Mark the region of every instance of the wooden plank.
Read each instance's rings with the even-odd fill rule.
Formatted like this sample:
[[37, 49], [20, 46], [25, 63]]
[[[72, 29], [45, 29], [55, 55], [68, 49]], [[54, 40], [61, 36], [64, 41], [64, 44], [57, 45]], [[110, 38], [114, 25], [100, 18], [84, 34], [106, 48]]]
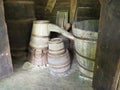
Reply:
[[77, 5], [77, 0], [70, 0], [70, 20], [71, 22], [74, 21], [76, 11]]
[[66, 27], [65, 26], [68, 22], [68, 12], [58, 11], [57, 10], [56, 23], [56, 24], [62, 28]]
[[120, 19], [119, 21], [120, 15], [120, 10], [119, 12], [120, 6], [120, 1], [118, 0], [112, 0], [112, 2], [109, 2], [109, 0], [103, 0], [103, 3], [101, 0], [101, 13], [100, 17], [99, 34], [98, 45], [96, 59], [95, 73], [93, 82], [93, 86], [95, 90], [116, 90], [116, 83], [119, 76], [119, 72], [118, 74], [120, 67], [119, 69], [120, 59]]
[[49, 11], [50, 11], [50, 14], [52, 12], [56, 3], [56, 0], [48, 0], [48, 1], [47, 5], [45, 9]]
[[13, 70], [12, 65], [11, 57], [10, 52], [9, 43], [8, 38], [7, 29], [5, 21], [4, 14], [3, 2], [4, 1], [0, 0], [0, 13], [1, 11], [0, 16], [0, 78], [2, 78], [11, 74]]

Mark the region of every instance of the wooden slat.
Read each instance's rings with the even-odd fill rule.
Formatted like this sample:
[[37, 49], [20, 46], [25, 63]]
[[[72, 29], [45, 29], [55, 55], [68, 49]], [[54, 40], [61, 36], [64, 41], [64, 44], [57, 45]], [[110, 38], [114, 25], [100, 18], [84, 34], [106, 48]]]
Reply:
[[74, 21], [76, 12], [77, 4], [77, 0], [70, 0], [70, 21]]

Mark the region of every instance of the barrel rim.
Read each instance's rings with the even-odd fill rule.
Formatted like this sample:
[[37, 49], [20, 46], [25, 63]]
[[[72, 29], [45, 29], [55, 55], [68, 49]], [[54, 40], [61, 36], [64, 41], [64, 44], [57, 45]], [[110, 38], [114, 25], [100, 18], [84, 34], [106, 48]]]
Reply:
[[[72, 29], [78, 29], [91, 32], [97, 33], [99, 31], [94, 31], [83, 29], [78, 28], [76, 25], [77, 23], [81, 22], [82, 23], [83, 22], [94, 21], [98, 22], [98, 26], [99, 24], [99, 20], [97, 19], [90, 19], [88, 20], [83, 20], [78, 22], [78, 21], [73, 22], [72, 27]], [[72, 31], [73, 33], [73, 30]]]
[[[64, 41], [60, 38], [54, 38], [50, 40], [49, 43], [50, 44], [58, 44], [63, 42]], [[58, 42], [57, 43], [57, 41], [58, 41]]]
[[51, 22], [48, 20], [36, 20], [32, 22], [35, 24], [45, 24]]
[[73, 34], [74, 37], [81, 40], [93, 41], [97, 41], [99, 39], [95, 39], [89, 38], [79, 37]]

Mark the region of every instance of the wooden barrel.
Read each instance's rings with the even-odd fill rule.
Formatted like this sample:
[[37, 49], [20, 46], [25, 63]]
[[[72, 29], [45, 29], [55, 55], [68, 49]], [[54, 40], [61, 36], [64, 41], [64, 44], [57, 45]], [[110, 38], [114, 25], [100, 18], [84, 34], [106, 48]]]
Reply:
[[73, 31], [72, 29], [73, 34], [75, 37], [75, 47], [76, 57], [78, 62], [81, 75], [87, 78], [92, 79], [93, 77], [94, 66], [95, 60], [96, 50], [96, 46], [98, 35], [97, 31], [98, 29], [98, 20], [86, 20], [79, 22], [75, 22], [73, 25]]
[[49, 21], [45, 20], [37, 20], [33, 22], [32, 33], [31, 35], [30, 46], [34, 48], [47, 48], [48, 46], [49, 37], [48, 37], [50, 33], [50, 30], [49, 32], [48, 27]]
[[10, 41], [10, 43], [11, 51], [13, 52], [17, 51], [18, 53], [20, 50], [20, 55], [16, 54], [12, 54], [12, 56], [17, 57], [22, 55], [21, 52], [22, 50], [23, 52], [27, 51], [29, 44], [30, 38], [32, 27], [33, 20], [35, 20], [34, 6], [34, 2], [29, 0], [6, 0], [4, 1], [5, 9], [5, 15], [8, 28], [8, 33]]
[[50, 66], [50, 69], [53, 73], [58, 74], [62, 74], [69, 70], [70, 68], [70, 58], [68, 50], [65, 50], [64, 47], [63, 41], [59, 38], [54, 38], [56, 39], [52, 39], [49, 43], [49, 49], [48, 53], [49, 51], [48, 56], [48, 62]]
[[27, 48], [29, 44], [31, 32], [32, 26], [32, 21], [35, 19], [30, 19], [32, 20], [23, 20], [19, 21], [17, 20], [13, 20], [7, 21], [8, 32], [10, 41], [11, 50], [27, 50]]
[[21, 19], [34, 18], [35, 17], [34, 8], [34, 2], [32, 1], [26, 0], [22, 1], [24, 0], [7, 0], [4, 2], [5, 8], [5, 13], [6, 11], [5, 16], [7, 20], [11, 20], [16, 19], [14, 20]]

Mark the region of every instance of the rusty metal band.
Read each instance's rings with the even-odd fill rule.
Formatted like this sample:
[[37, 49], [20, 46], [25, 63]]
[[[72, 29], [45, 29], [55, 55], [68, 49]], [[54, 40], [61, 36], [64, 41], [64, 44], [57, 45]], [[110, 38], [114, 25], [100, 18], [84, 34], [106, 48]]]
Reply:
[[94, 78], [91, 77], [86, 75], [79, 70], [80, 74], [85, 77], [91, 80]]
[[14, 1], [10, 0], [9, 1], [5, 1], [5, 3], [9, 3], [16, 4], [34, 4], [34, 2], [32, 1], [20, 1], [12, 0]]
[[[64, 48], [57, 50], [57, 51], [60, 51], [65, 49]], [[49, 51], [56, 51], [56, 50], [53, 50], [49, 49]]]
[[33, 34], [32, 35], [32, 36], [42, 38], [50, 38], [47, 36], [40, 36]]
[[95, 59], [92, 59], [84, 56], [77, 52], [77, 50], [75, 50], [76, 54], [77, 54], [82, 57], [90, 61], [93, 61], [94, 63]]
[[[57, 42], [54, 44], [58, 44], [64, 42], [62, 41], [58, 42]], [[55, 43], [53, 42], [55, 41], [51, 41], [48, 43], [53, 44]]]
[[[58, 68], [56, 66], [60, 67], [60, 66], [66, 65], [67, 66], [68, 64], [70, 64], [70, 61], [69, 60], [60, 64], [49, 64], [50, 66], [53, 66], [53, 67]], [[66, 65], [67, 64], [67, 65]]]
[[48, 53], [48, 56], [52, 58], [58, 58], [62, 57], [67, 56], [69, 55], [68, 51], [63, 53], [57, 54], [52, 54]]
[[47, 50], [47, 47], [43, 48], [38, 48], [31, 46], [30, 45], [29, 50], [33, 49], [34, 51], [36, 49]]
[[82, 68], [90, 72], [95, 72], [92, 70], [90, 70], [85, 67], [78, 62], [78, 65]]
[[92, 41], [97, 41], [97, 39], [93, 39], [80, 37], [73, 35], [75, 38], [83, 40]]
[[63, 53], [59, 53], [55, 54], [49, 53], [49, 56], [52, 57], [53, 56], [54, 57], [56, 55], [62, 55], [66, 52], [61, 52]]
[[[70, 66], [69, 68], [69, 69], [65, 71], [59, 72], [51, 71], [56, 73], [58, 74], [60, 74], [64, 73], [70, 69]], [[69, 64], [63, 67], [61, 68], [64, 68], [69, 66], [71, 65]], [[60, 68], [54, 68], [57, 69], [62, 69]]]

